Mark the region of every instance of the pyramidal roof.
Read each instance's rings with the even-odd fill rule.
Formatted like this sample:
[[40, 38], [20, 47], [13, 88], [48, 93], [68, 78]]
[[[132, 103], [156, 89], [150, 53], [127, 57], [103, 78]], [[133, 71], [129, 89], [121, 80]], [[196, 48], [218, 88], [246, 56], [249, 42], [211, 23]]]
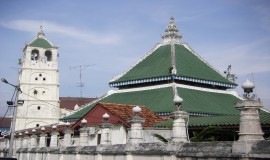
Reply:
[[28, 46], [34, 47], [47, 48], [55, 48], [55, 47], [47, 38], [46, 40], [45, 34], [43, 30], [43, 28], [44, 27], [40, 26], [40, 31], [38, 32], [37, 37], [33, 40], [32, 41]]
[[218, 71], [192, 50], [188, 44], [183, 43], [179, 42], [182, 37], [178, 32], [179, 31], [174, 23], [174, 18], [171, 17], [169, 25], [165, 29], [166, 34], [162, 36], [163, 42], [158, 44], [142, 59], [136, 64], [128, 70], [122, 74], [112, 79], [109, 83], [111, 87], [115, 87], [119, 88], [124, 87], [128, 88], [128, 86], [137, 85], [146, 85], [152, 83], [164, 83], [171, 80], [181, 82], [186, 84], [191, 83], [202, 86], [203, 85], [215, 86], [221, 88], [225, 89], [230, 88], [234, 88], [238, 85], [227, 79], [223, 74]]
[[239, 115], [239, 111], [233, 106], [241, 99], [235, 91], [226, 90], [228, 87], [229, 89], [237, 85], [227, 79], [199, 56], [186, 44], [180, 43], [182, 35], [178, 34], [178, 30], [174, 23], [174, 19], [171, 18], [170, 23], [166, 28], [166, 34], [162, 36], [164, 41], [158, 44], [140, 61], [124, 73], [110, 81], [110, 85], [119, 89], [114, 91], [110, 91], [105, 95], [98, 99], [75, 111], [66, 117], [61, 119], [72, 121], [77, 120], [82, 117], [98, 103], [102, 102], [109, 103], [123, 104], [145, 106], [151, 111], [156, 113], [160, 116], [167, 117], [170, 113], [175, 111], [175, 106], [173, 100], [177, 100], [179, 95], [183, 101], [183, 105], [181, 109], [187, 112], [191, 115], [198, 116], [211, 116], [234, 115]]

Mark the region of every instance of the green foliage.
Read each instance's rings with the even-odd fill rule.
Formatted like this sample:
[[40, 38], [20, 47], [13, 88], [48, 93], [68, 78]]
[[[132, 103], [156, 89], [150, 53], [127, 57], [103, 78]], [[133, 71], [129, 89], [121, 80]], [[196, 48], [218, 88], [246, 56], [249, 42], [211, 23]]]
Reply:
[[161, 135], [154, 133], [151, 135], [153, 136], [159, 140], [160, 141], [166, 143], [168, 143], [168, 140], [164, 137]]
[[191, 139], [190, 137], [190, 141], [195, 142], [210, 141], [214, 141], [217, 139], [213, 136], [209, 137], [208, 135], [211, 133], [215, 132], [213, 131], [221, 130], [221, 127], [217, 126], [210, 126], [206, 128], [199, 133], [195, 132], [193, 132], [193, 136], [194, 135]]

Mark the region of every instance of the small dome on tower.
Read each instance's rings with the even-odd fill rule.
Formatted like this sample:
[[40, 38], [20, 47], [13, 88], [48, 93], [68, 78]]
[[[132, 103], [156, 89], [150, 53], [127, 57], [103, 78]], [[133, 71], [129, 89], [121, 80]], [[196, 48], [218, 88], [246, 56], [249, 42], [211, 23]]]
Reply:
[[40, 30], [37, 35], [37, 37], [28, 45], [33, 47], [48, 48], [54, 48], [54, 46], [50, 41], [46, 39], [45, 34], [43, 30], [43, 26], [41, 24], [40, 29]]

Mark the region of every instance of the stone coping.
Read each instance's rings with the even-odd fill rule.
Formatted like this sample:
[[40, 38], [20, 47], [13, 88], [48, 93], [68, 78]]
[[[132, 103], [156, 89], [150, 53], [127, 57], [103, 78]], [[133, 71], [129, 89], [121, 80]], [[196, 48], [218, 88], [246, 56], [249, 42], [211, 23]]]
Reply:
[[[96, 155], [100, 154], [105, 155], [157, 155], [166, 156], [174, 155], [179, 158], [184, 157], [195, 157], [200, 158], [204, 157], [212, 158], [210, 157], [223, 158], [227, 158], [231, 159], [236, 158], [255, 158], [270, 159], [270, 141], [264, 140], [256, 142], [252, 147], [252, 149], [248, 154], [238, 153], [233, 153], [232, 148], [233, 142], [201, 142], [179, 143], [153, 143], [127, 144], [109, 145], [87, 146], [76, 146], [64, 147], [48, 148], [50, 147], [34, 148], [30, 149], [26, 148], [21, 148], [17, 150], [17, 154], [24, 153], [29, 153], [52, 154], [67, 154]], [[8, 149], [1, 149], [0, 152], [6, 152]]]

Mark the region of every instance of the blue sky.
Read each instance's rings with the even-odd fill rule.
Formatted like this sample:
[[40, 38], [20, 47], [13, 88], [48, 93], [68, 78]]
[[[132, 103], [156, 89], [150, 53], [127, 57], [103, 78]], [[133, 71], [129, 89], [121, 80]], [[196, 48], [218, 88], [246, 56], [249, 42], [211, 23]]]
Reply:
[[[80, 96], [80, 90], [77, 86], [79, 81], [79, 69], [69, 69], [74, 66], [96, 64], [83, 70], [83, 81], [85, 85], [83, 92], [83, 97], [98, 97], [104, 94], [110, 89], [108, 85], [109, 80], [126, 70], [141, 58], [157, 43], [163, 41], [159, 35], [163, 34], [171, 16], [175, 17], [175, 22], [183, 35], [182, 42], [186, 42], [201, 56], [218, 70], [223, 71], [231, 64], [233, 73], [238, 76], [237, 83], [241, 85], [247, 78], [255, 81], [256, 87], [255, 91], [264, 103], [265, 107], [270, 108], [270, 99], [269, 95], [270, 85], [270, 1], [264, 0], [191, 0], [187, 1], [173, 0], [136, 0], [132, 1], [122, 0], [109, 1], [99, 0], [93, 1], [83, 0], [79, 1], [65, 0], [48, 0], [43, 2], [31, 0], [14, 0], [12, 1], [0, 1], [0, 8], [0, 78], [5, 78], [12, 83], [17, 83], [17, 67], [18, 59], [22, 57], [22, 48], [34, 38], [39, 30], [39, 26], [43, 25], [46, 36], [52, 43], [60, 47], [59, 54], [60, 96]], [[0, 82], [0, 105], [1, 115], [6, 109], [6, 100], [12, 97], [13, 88]], [[236, 91], [242, 95], [242, 90], [238, 87]]]

